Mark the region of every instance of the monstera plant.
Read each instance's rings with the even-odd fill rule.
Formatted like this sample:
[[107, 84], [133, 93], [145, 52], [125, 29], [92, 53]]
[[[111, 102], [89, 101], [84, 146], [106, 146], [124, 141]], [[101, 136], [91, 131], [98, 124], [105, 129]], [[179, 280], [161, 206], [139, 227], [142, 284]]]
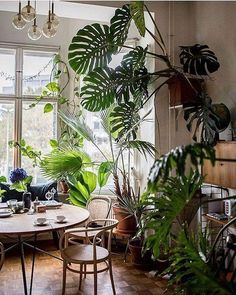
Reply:
[[[68, 59], [71, 67], [77, 75], [84, 75], [83, 84], [81, 91], [81, 103], [83, 107], [89, 111], [95, 112], [104, 110], [115, 104], [118, 107], [112, 112], [134, 114], [138, 112], [152, 96], [158, 92], [173, 76], [177, 77], [181, 76], [188, 80], [189, 76], [202, 77], [216, 71], [219, 67], [219, 63], [213, 51], [210, 50], [207, 45], [181, 46], [180, 61], [182, 68], [173, 65], [168, 54], [164, 40], [148, 8], [143, 1], [133, 1], [129, 4], [125, 5], [115, 11], [115, 15], [110, 19], [110, 25], [104, 25], [96, 23], [89, 25], [78, 31], [69, 47]], [[155, 52], [150, 51], [148, 47], [144, 48], [140, 46], [132, 47], [126, 44], [129, 30], [132, 22], [134, 22], [142, 38], [146, 33], [152, 37], [156, 45], [157, 51]], [[195, 112], [195, 117], [199, 118], [196, 126], [197, 130], [202, 127], [204, 135], [200, 139], [206, 143], [213, 143], [212, 135], [221, 131], [219, 128], [215, 128], [215, 124], [207, 124], [199, 112]], [[151, 57], [162, 62], [163, 65], [160, 70], [151, 73], [146, 66], [146, 61], [147, 57]], [[114, 69], [109, 65], [113, 57], [120, 52], [121, 48], [126, 48], [129, 52], [125, 54], [120, 64]], [[155, 30], [154, 35], [145, 24], [144, 10], [146, 11], [153, 23]], [[215, 112], [212, 121], [220, 121], [219, 114]], [[149, 87], [151, 83], [154, 87], [154, 91], [149, 93]], [[198, 105], [203, 106], [204, 104], [199, 98]], [[133, 124], [133, 116], [131, 115], [129, 124]], [[188, 121], [190, 111], [186, 111], [186, 116]], [[195, 141], [196, 137], [194, 134], [193, 138]]]

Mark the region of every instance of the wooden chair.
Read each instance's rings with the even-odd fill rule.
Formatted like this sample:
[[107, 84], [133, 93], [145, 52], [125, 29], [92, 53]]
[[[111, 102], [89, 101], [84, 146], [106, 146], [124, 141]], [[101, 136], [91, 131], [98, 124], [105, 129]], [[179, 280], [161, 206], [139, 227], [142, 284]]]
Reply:
[[4, 260], [5, 256], [4, 247], [2, 243], [0, 241], [0, 270], [1, 270]]
[[[85, 208], [89, 211], [90, 215], [87, 225], [89, 221], [91, 229], [92, 228], [98, 228], [102, 226], [93, 221], [96, 219], [107, 219], [109, 216], [111, 208], [111, 199], [108, 197], [103, 196], [99, 197], [92, 197], [88, 202]], [[71, 244], [77, 244], [79, 240], [84, 242], [82, 243], [90, 243], [94, 236], [97, 232], [95, 231], [87, 232], [86, 235], [84, 231], [82, 232], [77, 232], [71, 235], [69, 240]], [[97, 244], [101, 242], [102, 236], [100, 240], [100, 237], [97, 241]], [[84, 229], [88, 227], [86, 227], [81, 227], [81, 229]]]
[[[82, 280], [82, 275], [90, 274], [94, 274], [94, 295], [97, 295], [97, 274], [104, 271], [109, 270], [113, 294], [116, 294], [115, 289], [112, 271], [111, 250], [111, 244], [112, 230], [118, 225], [118, 221], [114, 219], [98, 219], [91, 221], [103, 225], [98, 229], [90, 228], [90, 223], [88, 223], [86, 228], [75, 228], [65, 231], [63, 235], [61, 236], [59, 245], [63, 262], [63, 278], [62, 295], [66, 294], [65, 293], [66, 281], [66, 271], [67, 269], [73, 272], [80, 274], [79, 286], [79, 290], [81, 290]], [[76, 233], [80, 234], [80, 233], [84, 232], [86, 237], [92, 232], [96, 231], [96, 232], [93, 238], [92, 244], [82, 244], [78, 243], [73, 245], [69, 245], [70, 236]], [[108, 233], [108, 239], [107, 248], [97, 245], [97, 241], [105, 232]], [[98, 270], [98, 265], [102, 263], [104, 262], [105, 266]], [[87, 265], [92, 265], [92, 270], [87, 271]], [[80, 265], [79, 271], [72, 265]]]

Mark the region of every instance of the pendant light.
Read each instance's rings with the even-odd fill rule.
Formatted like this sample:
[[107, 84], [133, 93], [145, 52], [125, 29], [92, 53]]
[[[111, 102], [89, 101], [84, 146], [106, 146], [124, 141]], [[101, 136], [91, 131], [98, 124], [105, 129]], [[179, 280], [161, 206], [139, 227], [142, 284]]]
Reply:
[[26, 22], [29, 22], [35, 19], [36, 15], [35, 9], [30, 5], [30, 1], [28, 1], [28, 4], [23, 8], [22, 9], [22, 13], [21, 11], [22, 16]]
[[[35, 17], [33, 25], [28, 29], [28, 37], [32, 40], [36, 40], [40, 39], [40, 38], [42, 35], [42, 30], [38, 27], [36, 22], [36, 18]], [[36, 0], [35, 1], [35, 11], [36, 9]]]
[[52, 25], [53, 25], [55, 29], [57, 29], [59, 25], [59, 18], [57, 16], [54, 12], [54, 1], [52, 1], [52, 10], [51, 19]]
[[50, 38], [55, 36], [57, 31], [56, 30], [52, 23], [52, 19], [51, 6], [51, 1], [49, 0], [49, 4], [48, 19], [46, 23], [44, 24], [43, 29], [43, 34], [46, 38]]
[[19, 0], [19, 7], [18, 14], [16, 14], [13, 18], [12, 23], [15, 28], [19, 30], [21, 30], [25, 27], [26, 23], [26, 22], [23, 18], [21, 12], [21, 1]]

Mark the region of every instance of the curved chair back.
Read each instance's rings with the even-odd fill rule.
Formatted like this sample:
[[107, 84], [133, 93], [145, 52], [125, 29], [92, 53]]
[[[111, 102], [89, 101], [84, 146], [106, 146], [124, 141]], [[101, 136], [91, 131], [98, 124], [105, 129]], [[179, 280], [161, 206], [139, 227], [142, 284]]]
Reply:
[[95, 196], [97, 197], [92, 197], [88, 202], [86, 206], [87, 209], [90, 213], [89, 222], [90, 220], [101, 219], [107, 219], [109, 216], [111, 208], [111, 200], [109, 197], [103, 196]]

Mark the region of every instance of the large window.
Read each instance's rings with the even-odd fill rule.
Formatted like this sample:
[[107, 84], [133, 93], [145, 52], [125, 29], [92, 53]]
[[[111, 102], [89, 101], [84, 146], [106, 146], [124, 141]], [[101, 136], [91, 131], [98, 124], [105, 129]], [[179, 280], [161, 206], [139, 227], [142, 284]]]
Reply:
[[[11, 169], [15, 167], [21, 167], [25, 169], [29, 175], [32, 175], [35, 183], [45, 181], [40, 173], [39, 169], [32, 166], [32, 162], [28, 159], [20, 156], [20, 151], [9, 148], [8, 143], [11, 140], [18, 141], [23, 138], [27, 143], [37, 150], [41, 150], [43, 155], [50, 151], [49, 140], [57, 137], [57, 115], [56, 117], [57, 107], [56, 102], [49, 98], [43, 100], [39, 103], [34, 108], [30, 108], [30, 106], [37, 96], [41, 93], [43, 89], [50, 81], [50, 76], [53, 65], [53, 58], [57, 51], [55, 48], [34, 48], [30, 46], [23, 47], [17, 46], [8, 46], [0, 45], [0, 138], [0, 175], [4, 175], [8, 177]], [[54, 111], [44, 115], [44, 105], [48, 102], [54, 104]]]

